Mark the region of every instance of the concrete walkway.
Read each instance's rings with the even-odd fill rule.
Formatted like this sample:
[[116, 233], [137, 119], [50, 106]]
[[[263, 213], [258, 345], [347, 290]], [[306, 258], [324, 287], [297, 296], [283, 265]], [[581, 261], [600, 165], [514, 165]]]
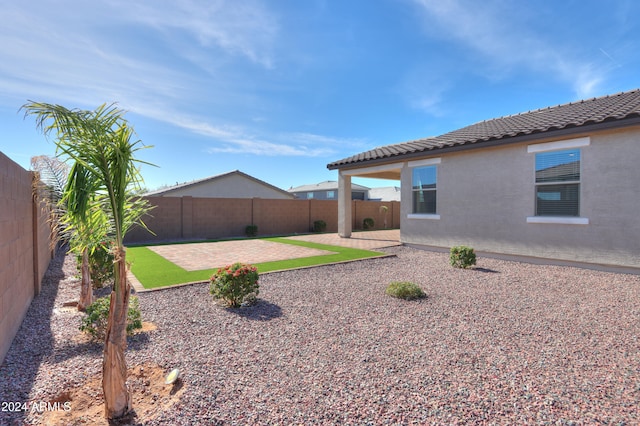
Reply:
[[[330, 254], [334, 252], [292, 245], [273, 242], [257, 239], [248, 240], [234, 240], [218, 242], [150, 246], [149, 248], [170, 261], [188, 271], [199, 270], [221, 267], [235, 262], [252, 263], [252, 264]], [[400, 230], [389, 230], [358, 232], [353, 233], [351, 238], [342, 238], [335, 234], [313, 234], [288, 237], [288, 239], [305, 241], [322, 244], [370, 250], [399, 245]], [[134, 289], [138, 292], [145, 290], [133, 274], [129, 272], [128, 277]]]

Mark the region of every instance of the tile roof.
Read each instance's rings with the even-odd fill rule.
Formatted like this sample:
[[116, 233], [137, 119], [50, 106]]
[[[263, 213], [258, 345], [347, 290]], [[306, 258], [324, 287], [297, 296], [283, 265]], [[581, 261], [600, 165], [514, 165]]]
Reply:
[[636, 90], [554, 106], [518, 114], [484, 121], [438, 136], [380, 147], [328, 164], [328, 169], [337, 169], [354, 164], [377, 160], [393, 159], [393, 157], [408, 155], [472, 144], [494, 141], [506, 143], [517, 137], [529, 135], [542, 134], [567, 129], [576, 129], [577, 134], [583, 127], [605, 123], [615, 123], [624, 126], [623, 120], [640, 117], [640, 88]]

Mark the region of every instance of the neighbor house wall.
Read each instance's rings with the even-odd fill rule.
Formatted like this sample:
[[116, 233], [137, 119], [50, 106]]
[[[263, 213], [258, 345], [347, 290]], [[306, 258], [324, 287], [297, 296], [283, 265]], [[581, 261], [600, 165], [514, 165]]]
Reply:
[[244, 176], [232, 173], [224, 176], [221, 176], [212, 181], [205, 181], [167, 191], [163, 196], [166, 197], [180, 197], [184, 196], [201, 197], [236, 198], [252, 198], [256, 197], [280, 199], [290, 199], [293, 197], [286, 193], [267, 186]]
[[637, 195], [637, 184], [640, 180], [640, 168], [636, 165], [640, 154], [640, 134], [637, 130], [590, 134], [590, 144], [581, 148], [581, 193], [580, 217], [588, 219], [588, 224], [528, 223], [527, 218], [535, 215], [535, 154], [527, 152], [527, 143], [492, 148], [476, 149], [442, 155], [437, 166], [437, 216], [412, 217], [411, 168], [406, 164], [402, 171], [401, 241], [405, 243], [446, 248], [457, 245], [467, 245], [481, 251], [512, 255], [640, 268], [640, 242], [635, 231], [640, 225], [640, 199]]
[[[325, 232], [338, 232], [338, 215], [337, 200], [307, 200], [295, 199], [285, 200], [254, 198], [199, 198], [187, 196], [183, 197], [145, 197], [154, 208], [143, 219], [147, 226], [155, 235], [138, 226], [131, 229], [126, 235], [125, 242], [129, 244], [187, 240], [231, 238], [245, 236], [246, 225], [255, 224], [258, 228], [258, 235], [280, 235], [310, 232], [316, 220], [323, 220], [327, 225]], [[387, 228], [398, 228], [400, 224], [400, 202], [374, 202], [353, 200], [352, 205], [354, 229], [362, 229], [362, 222], [365, 217], [374, 217], [375, 229], [384, 229], [384, 218], [379, 208], [383, 205], [388, 206], [387, 219]]]
[[0, 333], [0, 364], [4, 358], [19, 328], [33, 298], [39, 293], [41, 283], [53, 254], [50, 239], [51, 234], [46, 206], [33, 196], [33, 173], [25, 170], [0, 152], [0, 260]]

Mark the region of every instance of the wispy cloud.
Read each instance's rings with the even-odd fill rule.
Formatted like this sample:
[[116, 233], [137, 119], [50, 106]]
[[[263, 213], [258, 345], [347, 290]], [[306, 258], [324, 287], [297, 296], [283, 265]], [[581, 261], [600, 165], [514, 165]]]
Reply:
[[261, 136], [252, 135], [241, 129], [237, 128], [232, 130], [206, 127], [208, 132], [219, 134], [218, 138], [219, 143], [207, 150], [213, 153], [219, 152], [232, 153], [244, 153], [268, 156], [295, 156], [316, 157], [334, 155], [343, 146], [357, 144], [358, 140], [331, 137], [306, 133], [291, 133], [275, 135], [268, 140]]
[[125, 104], [138, 104], [142, 101], [167, 103], [185, 92], [180, 85], [189, 78], [178, 68], [171, 68], [159, 62], [137, 56], [124, 42], [120, 46], [109, 39], [118, 39], [117, 35], [111, 36], [100, 31], [101, 25], [120, 27], [122, 22], [114, 10], [105, 11], [97, 4], [96, 10], [83, 14], [83, 20], [72, 21], [64, 8], [51, 8], [41, 13], [28, 14], [23, 8], [9, 6], [3, 11], [5, 20], [0, 30], [0, 57], [4, 58], [0, 63], [0, 90], [8, 96], [21, 98], [25, 96], [43, 98], [52, 102], [63, 102], [91, 106], [107, 101], [117, 100]]
[[421, 64], [408, 69], [404, 74], [396, 89], [396, 91], [404, 98], [406, 103], [412, 108], [423, 112], [435, 117], [439, 117], [445, 115], [443, 103], [446, 91], [451, 89], [450, 74], [442, 71], [444, 67], [440, 63], [440, 71], [434, 72], [435, 67], [431, 64]]
[[[203, 119], [197, 119], [176, 113], [168, 117], [162, 117], [162, 120], [193, 133], [202, 135], [212, 140], [208, 149], [207, 153], [223, 153], [248, 154], [266, 156], [298, 156], [313, 157], [330, 155], [335, 153], [337, 147], [347, 144], [358, 143], [359, 140], [351, 139], [342, 139], [306, 133], [285, 133], [271, 136], [267, 135], [257, 136], [243, 126], [221, 125], [214, 125]], [[156, 115], [164, 113], [161, 111], [148, 111], [148, 115]]]
[[571, 86], [578, 97], [588, 97], [594, 92], [605, 77], [606, 70], [596, 66], [589, 61], [576, 56], [575, 46], [552, 43], [544, 38], [544, 34], [535, 33], [528, 24], [527, 8], [523, 5], [488, 0], [481, 2], [470, 0], [412, 0], [424, 13], [424, 27], [432, 34], [452, 39], [488, 60], [483, 67], [493, 78], [502, 74], [506, 75], [515, 70], [523, 70], [539, 72], [555, 76]]
[[[189, 44], [192, 40], [202, 48], [218, 47], [228, 53], [243, 56], [270, 69], [274, 66], [273, 49], [279, 30], [277, 19], [261, 2], [246, 0], [242, 2], [232, 2], [220, 0], [199, 1], [193, 0], [164, 3], [161, 8], [153, 1], [131, 3], [123, 0], [112, 0], [113, 9], [133, 9], [131, 13], [127, 13], [124, 19], [156, 30], [167, 35], [167, 41], [179, 46], [179, 52], [190, 53]], [[176, 37], [176, 30], [189, 36], [182, 39]]]
[[243, 138], [239, 137], [224, 141], [220, 144], [207, 149], [209, 153], [221, 153], [248, 154], [264, 156], [304, 156], [309, 157], [324, 156], [334, 152], [323, 148], [311, 148], [307, 147], [273, 143], [255, 138]]
[[280, 139], [289, 140], [297, 144], [305, 146], [325, 146], [330, 147], [363, 146], [367, 144], [367, 141], [361, 138], [341, 138], [302, 132], [290, 132], [292, 133], [281, 134]]
[[[68, 104], [83, 108], [92, 108], [104, 102], [116, 102], [130, 112], [210, 138], [210, 153], [242, 153], [272, 156], [317, 156], [334, 154], [335, 148], [348, 141], [325, 136], [302, 133], [264, 134], [247, 126], [260, 126], [260, 120], [239, 124], [228, 117], [215, 117], [220, 103], [242, 105], [259, 102], [243, 87], [248, 84], [235, 75], [237, 68], [229, 65], [241, 60], [270, 72], [276, 65], [275, 51], [279, 29], [277, 16], [270, 12], [262, 2], [247, 0], [240, 3], [219, 0], [168, 2], [159, 7], [156, 1], [128, 2], [124, 0], [109, 0], [98, 4], [78, 4], [80, 21], [63, 8], [43, 8], [36, 14], [26, 11], [39, 6], [33, 4], [28, 8], [8, 5], [3, 12], [5, 20], [0, 32], [0, 93], [25, 101], [25, 97], [40, 101]], [[160, 44], [153, 45], [158, 51], [129, 42], [128, 36], [132, 31], [138, 38], [160, 40]], [[194, 110], [192, 103], [215, 112], [209, 115], [200, 110]], [[205, 72], [194, 72], [193, 64]], [[167, 60], [167, 55], [175, 56], [175, 61]]]

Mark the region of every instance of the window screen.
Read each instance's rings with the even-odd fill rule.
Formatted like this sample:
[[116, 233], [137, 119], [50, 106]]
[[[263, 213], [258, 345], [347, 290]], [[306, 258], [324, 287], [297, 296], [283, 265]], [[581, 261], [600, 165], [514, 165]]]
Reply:
[[436, 214], [436, 166], [428, 166], [413, 169], [412, 181], [413, 203], [412, 212], [418, 214]]
[[536, 183], [536, 216], [579, 216], [580, 172], [580, 149], [575, 149], [560, 151], [537, 153], [535, 161]]

